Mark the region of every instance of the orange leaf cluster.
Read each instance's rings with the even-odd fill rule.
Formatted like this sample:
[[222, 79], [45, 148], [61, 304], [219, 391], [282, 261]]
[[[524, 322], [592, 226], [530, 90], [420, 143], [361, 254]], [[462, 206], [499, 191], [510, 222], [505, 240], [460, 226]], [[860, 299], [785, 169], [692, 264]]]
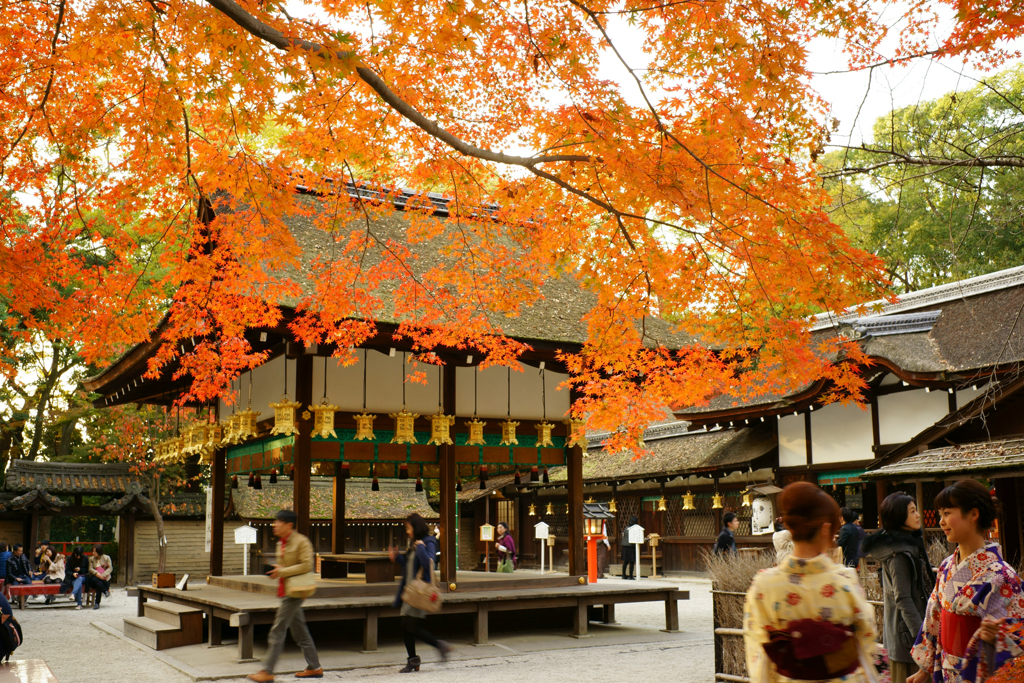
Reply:
[[[829, 377], [840, 400], [860, 388], [848, 350], [813, 348], [804, 320], [808, 314], [878, 297], [886, 286], [877, 258], [854, 249], [828, 217], [813, 161], [824, 123], [824, 107], [809, 86], [808, 42], [821, 34], [843, 41], [856, 64], [868, 64], [888, 30], [871, 3], [810, 1], [496, 0], [314, 0], [294, 17], [280, 4], [245, 0], [28, 0], [0, 16], [0, 186], [0, 285], [10, 334], [32, 328], [77, 341], [90, 361], [104, 362], [146, 336], [167, 315], [166, 343], [150, 370], [174, 363], [192, 381], [188, 399], [203, 401], [220, 394], [240, 372], [261, 362], [242, 335], [247, 327], [281, 325], [283, 303], [296, 310], [291, 332], [306, 343], [329, 342], [344, 350], [376, 333], [375, 320], [389, 320], [424, 353], [443, 346], [475, 350], [490, 363], [511, 363], [527, 346], [503, 336], [500, 321], [542, 301], [542, 285], [555, 278], [574, 278], [595, 302], [586, 320], [590, 341], [567, 360], [582, 398], [574, 410], [605, 426], [626, 424], [631, 437], [666, 405], [697, 403], [722, 390], [740, 396], [795, 388], [814, 378]], [[1018, 4], [946, 0], [959, 14], [944, 53], [999, 58], [998, 43], [1022, 25]], [[339, 188], [346, 183], [380, 191], [408, 186], [422, 192], [407, 203], [404, 238], [380, 235], [373, 226], [394, 216], [390, 202], [353, 201]], [[905, 17], [899, 59], [917, 52], [931, 22], [920, 2]], [[651, 316], [670, 320], [691, 340], [678, 352], [647, 329]], [[288, 230], [289, 221], [305, 221], [319, 236], [316, 256]], [[628, 40], [641, 41], [643, 63], [629, 63]], [[447, 218], [431, 213], [437, 195], [447, 198]], [[621, 84], [604, 75], [610, 62], [626, 74]]]

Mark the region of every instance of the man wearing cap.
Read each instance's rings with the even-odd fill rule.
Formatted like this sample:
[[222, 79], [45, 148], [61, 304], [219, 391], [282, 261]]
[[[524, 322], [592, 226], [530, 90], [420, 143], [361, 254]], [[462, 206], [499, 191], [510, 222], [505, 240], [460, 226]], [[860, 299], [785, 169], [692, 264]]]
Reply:
[[277, 513], [273, 527], [275, 536], [279, 539], [276, 556], [277, 560], [268, 576], [278, 581], [278, 596], [281, 600], [268, 639], [268, 651], [262, 671], [247, 676], [249, 680], [265, 683], [274, 680], [273, 672], [284, 645], [286, 633], [290, 630], [293, 639], [301, 648], [306, 661], [306, 669], [294, 675], [298, 678], [323, 678], [323, 673], [315, 646], [305, 622], [302, 606], [303, 600], [316, 592], [313, 571], [313, 549], [309, 539], [295, 531], [297, 516], [292, 510], [282, 510]]

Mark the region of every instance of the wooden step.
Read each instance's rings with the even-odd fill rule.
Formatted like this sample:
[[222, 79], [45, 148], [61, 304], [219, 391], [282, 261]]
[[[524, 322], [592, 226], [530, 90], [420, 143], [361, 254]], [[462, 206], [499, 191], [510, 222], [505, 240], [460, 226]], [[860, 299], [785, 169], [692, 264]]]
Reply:
[[166, 601], [150, 601], [144, 604], [144, 616], [167, 624], [176, 627], [182, 627], [185, 620], [198, 620], [201, 626], [203, 612], [192, 606], [188, 606]]
[[161, 650], [188, 645], [203, 643], [203, 626], [200, 612], [198, 622], [190, 618], [185, 619], [185, 623], [180, 628], [149, 617], [129, 617], [124, 619], [124, 635], [155, 650]]

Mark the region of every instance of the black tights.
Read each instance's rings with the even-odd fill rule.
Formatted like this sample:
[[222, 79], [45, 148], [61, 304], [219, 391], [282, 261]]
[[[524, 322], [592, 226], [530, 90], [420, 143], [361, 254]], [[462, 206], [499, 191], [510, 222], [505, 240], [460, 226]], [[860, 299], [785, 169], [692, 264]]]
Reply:
[[404, 640], [409, 659], [416, 657], [415, 642], [417, 639], [429, 645], [440, 648], [436, 637], [424, 628], [425, 618], [418, 618], [410, 616], [402, 616], [401, 622]]

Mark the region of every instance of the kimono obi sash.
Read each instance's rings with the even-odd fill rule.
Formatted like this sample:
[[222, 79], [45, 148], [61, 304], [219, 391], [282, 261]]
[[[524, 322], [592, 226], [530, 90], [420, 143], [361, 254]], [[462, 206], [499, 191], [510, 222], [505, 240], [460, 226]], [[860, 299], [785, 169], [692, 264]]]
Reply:
[[943, 651], [956, 657], [963, 658], [966, 654], [968, 644], [981, 625], [981, 618], [977, 616], [958, 614], [942, 609], [940, 619], [940, 641]]
[[768, 657], [775, 665], [778, 673], [789, 678], [806, 681], [823, 681], [847, 675], [856, 671], [860, 665], [857, 643], [852, 631], [849, 627], [817, 619], [803, 619], [789, 622], [787, 629], [770, 630], [770, 641], [763, 646]]

